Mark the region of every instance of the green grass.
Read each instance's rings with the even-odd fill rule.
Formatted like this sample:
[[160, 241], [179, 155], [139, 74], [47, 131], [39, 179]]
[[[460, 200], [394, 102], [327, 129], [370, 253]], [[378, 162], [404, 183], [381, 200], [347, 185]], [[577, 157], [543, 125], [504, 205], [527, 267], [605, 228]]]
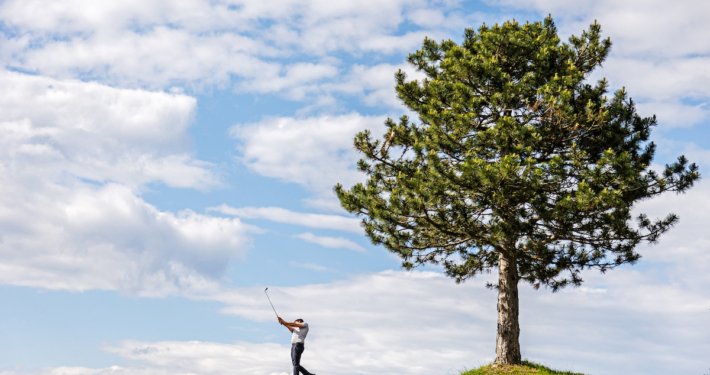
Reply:
[[575, 373], [567, 371], [559, 371], [553, 370], [547, 367], [524, 360], [521, 365], [502, 365], [498, 366], [488, 365], [479, 368], [461, 372], [460, 375], [525, 375], [529, 374], [540, 375], [585, 375], [583, 374]]

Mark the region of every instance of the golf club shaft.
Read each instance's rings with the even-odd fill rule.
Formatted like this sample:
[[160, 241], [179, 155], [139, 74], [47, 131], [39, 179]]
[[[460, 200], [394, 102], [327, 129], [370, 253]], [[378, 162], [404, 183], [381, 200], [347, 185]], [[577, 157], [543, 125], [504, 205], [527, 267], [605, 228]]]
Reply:
[[278, 315], [271, 301], [270, 300], [270, 299], [266, 290], [265, 289], [265, 293], [267, 297], [267, 298], [269, 301], [276, 316], [278, 317]]

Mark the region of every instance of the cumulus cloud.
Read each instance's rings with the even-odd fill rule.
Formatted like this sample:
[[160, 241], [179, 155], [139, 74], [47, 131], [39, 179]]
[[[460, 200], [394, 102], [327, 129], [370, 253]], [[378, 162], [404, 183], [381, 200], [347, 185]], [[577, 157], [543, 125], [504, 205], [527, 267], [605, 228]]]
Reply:
[[646, 116], [657, 115], [660, 127], [665, 130], [677, 127], [691, 127], [707, 121], [710, 117], [710, 112], [705, 108], [710, 96], [710, 73], [704, 67], [710, 63], [710, 56], [695, 56], [691, 57], [681, 56], [665, 58], [647, 58], [640, 56], [627, 55], [625, 56], [612, 56], [602, 71], [596, 75], [606, 75], [616, 87], [625, 86], [630, 96], [640, 104], [638, 108], [641, 115]]
[[288, 66], [284, 68], [285, 72], [281, 76], [280, 72], [275, 72], [270, 76], [261, 77], [243, 84], [242, 87], [248, 90], [263, 93], [287, 91], [290, 99], [299, 100], [303, 99], [307, 93], [314, 90], [308, 85], [314, 82], [317, 82], [325, 78], [332, 78], [339, 73], [337, 68], [329, 64], [297, 63]]
[[664, 0], [654, 0], [650, 1], [636, 0], [617, 2], [610, 0], [583, 0], [572, 3], [561, 0], [536, 0], [530, 1], [508, 0], [493, 0], [491, 4], [511, 6], [520, 9], [537, 10], [545, 15], [550, 14], [564, 22], [560, 24], [564, 31], [578, 33], [596, 19], [617, 44], [621, 55], [672, 56], [705, 54], [710, 52], [710, 44], [705, 36], [710, 32], [710, 27], [704, 20], [710, 9], [710, 5], [704, 2], [689, 0], [670, 1]]
[[352, 145], [355, 134], [369, 128], [376, 137], [384, 131], [384, 116], [365, 116], [355, 113], [345, 115], [312, 117], [299, 119], [284, 117], [268, 118], [256, 123], [232, 126], [229, 134], [240, 142], [241, 160], [248, 168], [262, 175], [301, 185], [315, 194], [306, 202], [315, 207], [334, 210], [339, 210], [339, 204], [331, 190], [337, 182], [349, 187], [362, 180], [362, 174], [354, 168], [359, 157]]
[[[710, 220], [710, 184], [707, 180], [703, 180], [687, 193], [670, 195], [661, 198], [643, 202], [635, 209], [639, 212], [648, 213], [649, 217], [661, 217], [673, 212], [679, 216], [679, 224], [663, 236], [659, 245], [650, 247], [642, 252], [644, 259], [653, 264], [661, 265], [674, 271], [668, 273], [678, 287], [685, 289], [698, 290], [707, 289], [710, 284], [710, 275], [706, 270], [706, 265], [710, 263], [710, 234], [707, 230], [707, 224]], [[707, 150], [687, 149], [689, 158], [695, 158], [706, 166], [710, 160], [710, 154]], [[709, 300], [706, 293], [705, 301]]]
[[[133, 1], [113, 1], [97, 3], [85, 0], [67, 0], [54, 2], [50, 7], [38, 0], [4, 2], [0, 7], [0, 19], [7, 27], [0, 50], [0, 56], [12, 66], [56, 77], [89, 77], [106, 83], [154, 88], [182, 85], [194, 87], [230, 85], [232, 76], [242, 79], [241, 88], [258, 92], [274, 92], [312, 83], [334, 75], [336, 67], [312, 61], [335, 52], [344, 52], [356, 56], [371, 52], [388, 54], [409, 51], [420, 43], [424, 36], [436, 37], [448, 35], [444, 12], [455, 9], [455, 4], [445, 5], [424, 0], [350, 1], [333, 2], [320, 0], [281, 0], [264, 3], [236, 0], [207, 1], [197, 0], [177, 3], [170, 1], [153, 1], [149, 4]], [[397, 29], [409, 19], [430, 29], [399, 34]], [[437, 23], [422, 22], [426, 13], [437, 13]]]
[[337, 237], [317, 236], [309, 232], [294, 235], [294, 236], [307, 242], [314, 243], [324, 247], [331, 248], [342, 248], [349, 249], [354, 251], [363, 252], [367, 252], [364, 248], [356, 243], [342, 237]]
[[342, 93], [359, 96], [363, 103], [369, 106], [384, 106], [401, 110], [405, 109], [401, 102], [397, 97], [395, 89], [395, 80], [394, 76], [397, 71], [401, 70], [405, 72], [409, 80], [420, 79], [424, 79], [424, 74], [415, 70], [412, 66], [406, 63], [396, 65], [384, 63], [370, 66], [357, 64], [353, 65], [342, 82], [334, 83], [328, 83], [320, 85], [320, 89], [326, 93]]
[[676, 100], [670, 100], [665, 102], [649, 102], [638, 104], [637, 109], [640, 115], [645, 116], [656, 115], [660, 123], [661, 129], [666, 130], [670, 128], [682, 127], [687, 128], [697, 125], [702, 125], [710, 116], [710, 111], [705, 103], [693, 105], [684, 104]]
[[137, 295], [163, 295], [185, 290], [207, 290], [216, 286], [230, 260], [242, 258], [249, 243], [247, 232], [254, 229], [235, 219], [210, 217], [186, 210], [177, 214], [160, 211], [138, 197], [146, 183], [159, 182], [171, 187], [206, 189], [220, 185], [219, 178], [210, 165], [190, 156], [187, 133], [196, 101], [184, 95], [111, 88], [104, 85], [0, 71], [0, 82], [4, 88], [0, 96], [0, 225], [3, 229], [0, 251], [0, 283], [72, 290], [102, 289], [115, 290]]
[[[114, 86], [155, 89], [182, 87], [196, 92], [231, 87], [243, 92], [280, 95], [290, 100], [308, 101], [307, 111], [324, 107], [340, 109], [340, 94], [355, 94], [369, 106], [399, 106], [392, 88], [392, 71], [383, 70], [388, 64], [378, 65], [379, 57], [371, 67], [370, 53], [385, 57], [413, 51], [427, 37], [435, 39], [458, 38], [464, 27], [479, 24], [484, 17], [480, 13], [463, 14], [455, 1], [418, 0], [348, 1], [331, 2], [320, 0], [281, 0], [260, 4], [254, 1], [228, 0], [213, 1], [195, 0], [178, 3], [160, 0], [146, 4], [133, 1], [106, 1], [99, 3], [83, 0], [62, 0], [46, 6], [39, 0], [20, 1], [12, 0], [0, 4], [0, 19], [7, 27], [0, 32], [0, 58], [5, 66], [58, 78], [75, 78], [97, 81]], [[385, 87], [375, 79], [386, 74]], [[400, 31], [410, 26], [413, 31]]]
[[150, 343], [131, 341], [125, 341], [118, 346], [106, 348], [106, 350], [133, 360], [139, 360], [151, 365], [165, 367], [179, 371], [187, 370], [193, 373], [212, 374], [234, 373], [236, 368], [240, 373], [255, 374], [273, 374], [275, 368], [287, 369], [290, 362], [290, 347], [273, 343], [255, 344], [249, 343], [223, 344], [200, 342], [158, 342]]
[[276, 222], [305, 226], [315, 228], [341, 230], [356, 233], [362, 233], [362, 229], [360, 226], [360, 220], [353, 218], [336, 215], [317, 214], [309, 213], [301, 213], [292, 211], [277, 207], [251, 207], [235, 208], [224, 205], [208, 208], [208, 211], [216, 211], [224, 214], [247, 219], [264, 219]]
[[80, 178], [99, 182], [114, 181], [135, 187], [151, 182], [161, 182], [171, 187], [194, 188], [205, 190], [218, 185], [220, 180], [207, 163], [191, 158], [186, 131], [196, 104], [195, 99], [187, 96], [137, 90], [117, 89], [98, 84], [70, 80], [64, 81], [0, 70], [0, 83], [4, 88], [0, 93], [0, 155], [8, 166], [25, 179], [37, 176], [57, 182], [65, 172]]
[[0, 247], [0, 283], [40, 287], [50, 289], [86, 290], [93, 289], [118, 290], [132, 295], [159, 296], [177, 293], [183, 290], [206, 291], [215, 288], [229, 261], [242, 258], [249, 241], [246, 234], [250, 228], [238, 220], [209, 217], [186, 210], [176, 215], [168, 212], [161, 212], [134, 195], [132, 191], [119, 185], [111, 184], [100, 188], [73, 185], [70, 189], [54, 185], [41, 190], [23, 192], [14, 187], [2, 186], [0, 225], [5, 229]]

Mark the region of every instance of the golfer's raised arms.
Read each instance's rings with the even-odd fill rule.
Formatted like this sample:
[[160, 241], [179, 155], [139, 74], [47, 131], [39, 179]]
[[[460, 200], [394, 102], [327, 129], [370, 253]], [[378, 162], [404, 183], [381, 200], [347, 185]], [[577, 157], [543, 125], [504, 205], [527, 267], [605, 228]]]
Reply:
[[307, 326], [303, 323], [297, 321], [293, 322], [287, 322], [282, 319], [279, 316], [279, 323], [288, 327], [299, 328], [303, 328]]

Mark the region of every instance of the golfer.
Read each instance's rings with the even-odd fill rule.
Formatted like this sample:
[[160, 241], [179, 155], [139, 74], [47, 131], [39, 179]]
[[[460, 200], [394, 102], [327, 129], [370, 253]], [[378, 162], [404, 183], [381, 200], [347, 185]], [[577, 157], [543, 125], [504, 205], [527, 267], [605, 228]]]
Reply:
[[300, 365], [301, 356], [304, 351], [304, 341], [309, 330], [308, 324], [303, 321], [303, 319], [298, 319], [293, 322], [287, 322], [278, 316], [279, 323], [287, 327], [292, 334], [292, 342], [291, 355], [293, 366], [293, 375], [299, 375], [299, 373], [306, 375], [315, 375], [308, 372], [305, 368]]

